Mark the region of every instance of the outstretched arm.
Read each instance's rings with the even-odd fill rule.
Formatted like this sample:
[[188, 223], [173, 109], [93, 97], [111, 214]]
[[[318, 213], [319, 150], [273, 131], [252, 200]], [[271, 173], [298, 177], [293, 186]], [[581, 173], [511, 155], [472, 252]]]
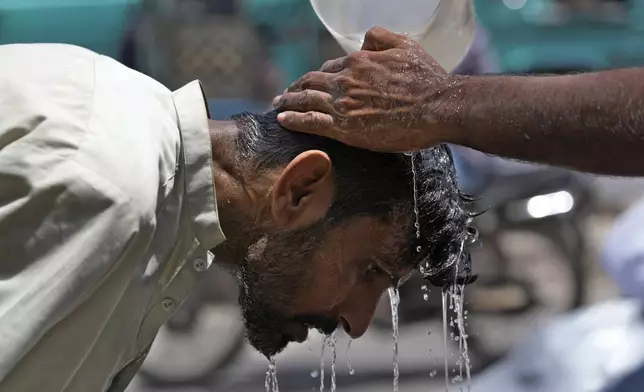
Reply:
[[[455, 98], [445, 106], [454, 113], [450, 118], [452, 131], [446, 134], [449, 142], [463, 145], [492, 154], [528, 161], [538, 162], [601, 174], [632, 176], [644, 176], [644, 68], [628, 69], [562, 76], [493, 76], [469, 77], [462, 80], [455, 90]], [[433, 125], [430, 118], [426, 131], [431, 134]]]
[[465, 145], [487, 153], [528, 161], [533, 161], [604, 174], [631, 176], [644, 174], [644, 68], [638, 68], [563, 76], [466, 76], [450, 75], [416, 43], [407, 37], [375, 27], [366, 33], [363, 50], [345, 57], [329, 61], [318, 71], [306, 74], [274, 101], [275, 106], [284, 112], [278, 118], [283, 126], [293, 130], [327, 136], [358, 147], [387, 152], [412, 151], [445, 142]]

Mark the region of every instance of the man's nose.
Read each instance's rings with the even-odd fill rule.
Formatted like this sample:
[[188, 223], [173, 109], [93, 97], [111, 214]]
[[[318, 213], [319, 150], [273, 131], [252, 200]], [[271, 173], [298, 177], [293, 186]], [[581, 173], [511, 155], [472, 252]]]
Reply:
[[378, 300], [364, 301], [358, 301], [354, 300], [345, 302], [340, 310], [341, 323], [345, 331], [351, 338], [356, 339], [362, 336], [366, 332], [373, 317]]
[[356, 339], [364, 335], [368, 328], [371, 319], [361, 318], [356, 317], [352, 316], [342, 317], [342, 326], [345, 331], [352, 339]]

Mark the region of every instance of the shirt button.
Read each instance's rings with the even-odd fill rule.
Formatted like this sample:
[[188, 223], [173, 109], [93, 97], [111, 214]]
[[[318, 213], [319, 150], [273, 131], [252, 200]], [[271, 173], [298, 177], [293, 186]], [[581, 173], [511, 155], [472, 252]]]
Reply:
[[170, 298], [166, 298], [161, 301], [161, 307], [164, 311], [169, 312], [173, 311], [175, 306], [175, 302]]
[[206, 261], [202, 258], [198, 258], [193, 261], [193, 268], [198, 272], [203, 272], [207, 270], [207, 265]]

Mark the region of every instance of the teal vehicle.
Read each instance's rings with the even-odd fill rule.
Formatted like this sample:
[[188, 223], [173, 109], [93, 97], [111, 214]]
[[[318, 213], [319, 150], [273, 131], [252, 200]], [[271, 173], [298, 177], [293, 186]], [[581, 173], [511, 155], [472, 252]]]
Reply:
[[540, 0], [505, 0], [501, 1], [475, 0], [479, 19], [488, 31], [491, 43], [495, 50], [500, 71], [507, 73], [558, 73], [644, 65], [644, 0], [608, 1], [588, 0], [584, 1]]
[[134, 8], [138, 7], [140, 0], [0, 0], [0, 44], [45, 42], [50, 43], [64, 43], [82, 46], [108, 56], [116, 58], [121, 58], [123, 43], [126, 37], [130, 17]]

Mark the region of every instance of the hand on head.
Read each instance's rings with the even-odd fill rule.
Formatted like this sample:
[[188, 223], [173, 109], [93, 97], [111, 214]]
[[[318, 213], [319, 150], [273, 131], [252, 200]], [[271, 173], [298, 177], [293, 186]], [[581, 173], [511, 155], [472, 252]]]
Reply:
[[[381, 295], [390, 287], [401, 283], [421, 266], [434, 285], [442, 286], [455, 280], [454, 274], [469, 271], [461, 246], [469, 234], [470, 215], [466, 201], [456, 187], [455, 173], [448, 148], [443, 145], [414, 154], [416, 181], [410, 170], [411, 159], [403, 154], [383, 154], [351, 147], [328, 138], [287, 131], [278, 125], [275, 111], [263, 114], [245, 114], [232, 117], [234, 124], [223, 127], [222, 132], [233, 133], [229, 154], [235, 157], [236, 177], [224, 182], [228, 187], [219, 187], [218, 200], [233, 200], [233, 207], [226, 203], [221, 215], [230, 227], [237, 228], [234, 241], [229, 241], [216, 249], [218, 260], [234, 267], [240, 286], [240, 301], [249, 342], [269, 357], [278, 353], [290, 342], [306, 340], [308, 328], [316, 328], [330, 334], [339, 324], [354, 339], [366, 332]], [[417, 198], [412, 197], [416, 186]], [[220, 150], [216, 157], [226, 154]]]
[[413, 40], [403, 35], [396, 34], [382, 28], [373, 28], [366, 33], [362, 50], [344, 57], [327, 61], [319, 71], [310, 72], [295, 82], [280, 96], [275, 99], [274, 106], [282, 112], [278, 118], [283, 126], [292, 130], [330, 137], [352, 146], [386, 152], [401, 152], [421, 149], [444, 141], [442, 137], [448, 130], [442, 125], [449, 112], [443, 104], [448, 90], [456, 82], [457, 77], [450, 75], [427, 53]]

